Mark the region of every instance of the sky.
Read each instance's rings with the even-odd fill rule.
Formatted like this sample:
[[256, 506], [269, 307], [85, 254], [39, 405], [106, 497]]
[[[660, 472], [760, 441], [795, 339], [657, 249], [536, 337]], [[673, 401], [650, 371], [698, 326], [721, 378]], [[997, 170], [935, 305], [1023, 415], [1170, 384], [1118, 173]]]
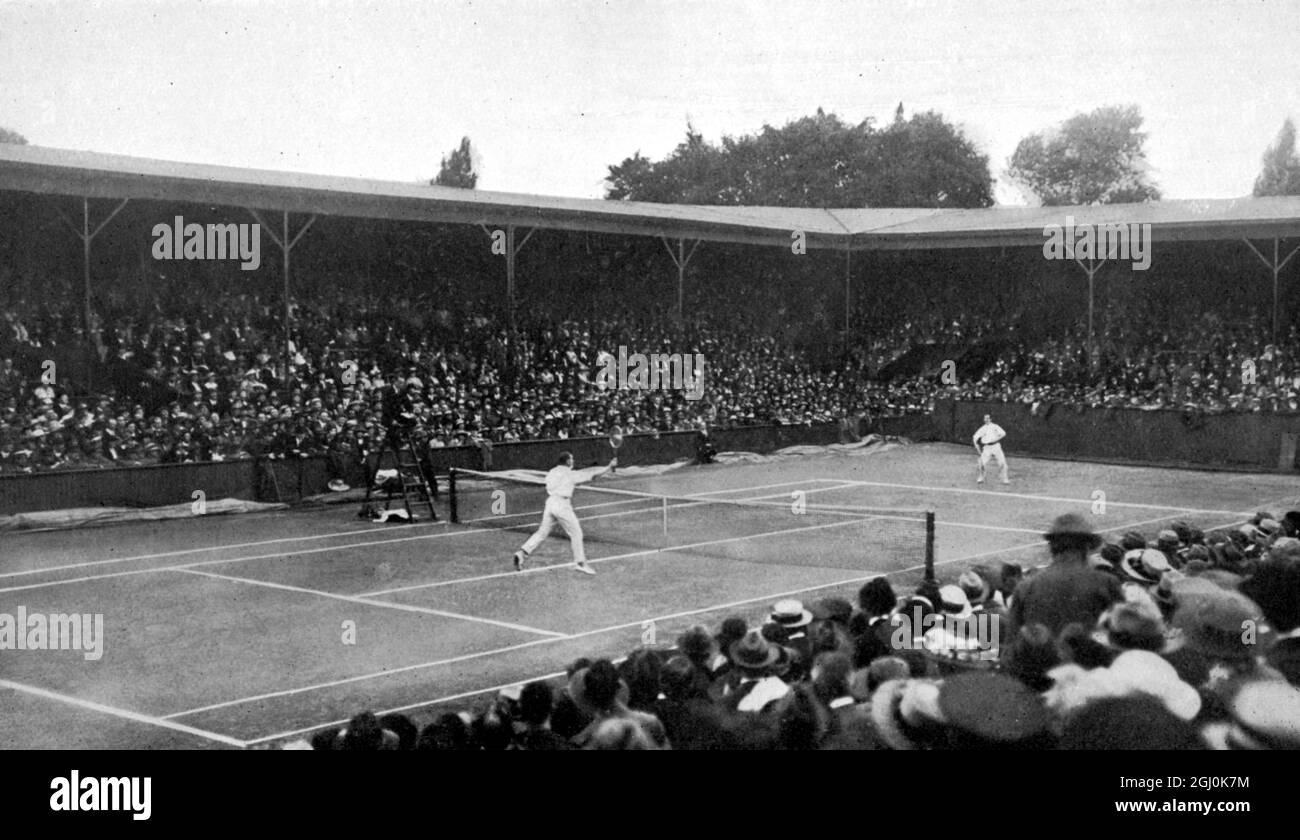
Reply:
[[1151, 175], [1168, 199], [1248, 196], [1263, 154], [1287, 117], [1300, 118], [1300, 50], [1294, 49], [1300, 0], [1088, 0], [911, 0], [836, 2], [813, 0], [434, 0], [395, 2], [50, 0], [46, 2], [0, 2], [0, 124], [39, 145], [184, 161], [416, 182], [436, 176], [440, 159], [468, 135], [478, 154], [479, 189], [578, 197], [603, 197], [608, 168], [636, 152], [658, 160], [682, 140], [688, 121], [711, 141], [784, 124], [822, 108], [854, 123], [869, 118], [886, 124], [901, 101], [907, 113], [938, 110], [989, 156], [999, 204], [1033, 203], [1004, 173], [1020, 138], [1102, 105], [1136, 103], [1144, 116]]

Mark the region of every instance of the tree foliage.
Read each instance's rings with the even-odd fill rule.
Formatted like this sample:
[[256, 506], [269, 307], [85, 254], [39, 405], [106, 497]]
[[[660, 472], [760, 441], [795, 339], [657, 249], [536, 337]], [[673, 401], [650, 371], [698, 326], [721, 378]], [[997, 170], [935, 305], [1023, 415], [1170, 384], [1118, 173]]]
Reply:
[[1, 127], [0, 128], [0, 143], [6, 143], [18, 145], [25, 145], [28, 143], [27, 139], [17, 132]]
[[1268, 147], [1263, 157], [1262, 169], [1254, 184], [1253, 192], [1255, 196], [1290, 195], [1300, 195], [1300, 158], [1296, 150], [1296, 131], [1292, 120], [1288, 118], [1284, 123], [1275, 143]]
[[609, 168], [607, 199], [689, 204], [806, 207], [984, 207], [992, 204], [992, 181], [987, 160], [959, 130], [931, 111], [904, 120], [901, 106], [892, 125], [878, 131], [870, 119], [854, 125], [820, 109], [813, 115], [794, 120], [779, 129], [767, 124], [755, 134], [738, 137], [724, 136], [719, 144], [711, 144], [689, 123], [685, 139], [663, 161], [654, 162], [638, 153]]
[[1007, 175], [1024, 185], [1047, 206], [1142, 202], [1160, 199], [1160, 191], [1149, 179], [1149, 168], [1143, 148], [1147, 135], [1140, 130], [1143, 120], [1137, 105], [1103, 107], [1089, 113], [1075, 115], [1051, 131], [1028, 135], [1020, 141], [1009, 163]]
[[471, 189], [476, 187], [478, 176], [474, 169], [473, 156], [470, 139], [463, 136], [459, 146], [441, 159], [439, 174], [430, 183], [434, 185]]

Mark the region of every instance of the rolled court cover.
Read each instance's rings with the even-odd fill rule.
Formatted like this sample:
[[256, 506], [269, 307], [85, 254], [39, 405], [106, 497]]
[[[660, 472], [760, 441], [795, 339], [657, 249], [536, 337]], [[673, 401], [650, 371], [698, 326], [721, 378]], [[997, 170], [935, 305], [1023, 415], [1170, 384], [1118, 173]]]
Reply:
[[[857, 497], [844, 504], [845, 490], [837, 487], [835, 504], [818, 503], [817, 492], [726, 491], [694, 496], [668, 496], [587, 483], [578, 485], [572, 503], [583, 529], [588, 553], [593, 557], [652, 555], [664, 551], [752, 563], [846, 569], [866, 574], [911, 569], [932, 572], [934, 559], [934, 513], [925, 510], [872, 507], [870, 487], [851, 490]], [[512, 531], [523, 541], [540, 523], [547, 496], [543, 476], [522, 471], [491, 473], [453, 469], [449, 485], [452, 522], [474, 528]], [[561, 543], [559, 557], [568, 558], [567, 540], [558, 525], [551, 535]]]

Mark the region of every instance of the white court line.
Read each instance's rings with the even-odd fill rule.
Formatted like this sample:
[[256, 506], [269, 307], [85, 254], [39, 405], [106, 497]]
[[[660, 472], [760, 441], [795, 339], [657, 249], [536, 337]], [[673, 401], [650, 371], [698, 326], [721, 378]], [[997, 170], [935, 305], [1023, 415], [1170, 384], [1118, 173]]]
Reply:
[[[947, 488], [931, 486], [843, 479], [856, 485], [907, 489], [947, 493], [962, 493], [1041, 501], [1061, 502], [1089, 506], [1093, 504], [1093, 499], [1076, 499], [990, 490], [978, 490], [966, 488]], [[1209, 515], [1239, 516], [1244, 514], [1253, 515], [1253, 511], [1236, 511], [1212, 510], [1151, 504], [1117, 502], [1106, 498], [1106, 506], [1160, 510]]]
[[[838, 522], [761, 533], [681, 545], [675, 545], [589, 559], [589, 564], [639, 557], [659, 553], [668, 553], [733, 542], [785, 535], [805, 531], [864, 524], [876, 519], [903, 519], [899, 517], [863, 516]], [[521, 571], [507, 571], [406, 586], [363, 593], [359, 597], [374, 597], [418, 590], [435, 588], [550, 572], [572, 568], [573, 563], [559, 563], [525, 569]], [[939, 526], [1011, 532], [1040, 534], [1038, 530], [1006, 527], [969, 523], [961, 523], [938, 521]], [[905, 520], [920, 523], [914, 517]]]
[[[279, 538], [252, 542], [204, 547], [128, 557], [83, 562], [0, 573], [0, 579], [72, 569], [162, 558], [275, 544], [298, 542], [381, 532], [389, 532], [431, 524], [450, 525], [446, 519], [437, 523], [415, 523], [299, 537]], [[681, 498], [703, 498], [724, 493], [749, 491], [784, 486], [795, 486], [819, 482], [840, 481], [833, 479], [807, 479], [803, 480], [721, 490], [685, 496]], [[209, 562], [215, 563], [273, 558], [311, 552], [308, 551], [261, 555], [244, 558], [232, 558]], [[491, 529], [477, 529], [468, 531], [421, 535], [421, 539], [478, 532]], [[91, 576], [75, 579], [81, 581], [97, 579]], [[383, 543], [362, 543], [357, 545], [377, 545]], [[187, 568], [194, 564], [188, 564], [174, 568]], [[488, 521], [493, 517], [487, 517], [476, 521]]]
[[[575, 506], [575, 513], [582, 513], [581, 522], [641, 514], [658, 514], [662, 508], [662, 502], [665, 496], [647, 493], [645, 497], [615, 502]], [[713, 503], [730, 503], [747, 504], [773, 499], [789, 499], [788, 493], [779, 493], [741, 499], [708, 499], [707, 495], [744, 492], [782, 486], [794, 486], [815, 482], [836, 482], [832, 487], [815, 487], [806, 492], [813, 493], [849, 488], [855, 485], [846, 480], [824, 479], [808, 480], [728, 489], [704, 494], [665, 497], [671, 500], [698, 500], [698, 506]], [[543, 511], [537, 510], [514, 514], [493, 515], [462, 521], [458, 524], [473, 524], [485, 522], [499, 522], [503, 519], [529, 517], [529, 521], [539, 520]], [[633, 504], [643, 504], [654, 501], [655, 507], [641, 507], [637, 509], [592, 515], [586, 515], [587, 511], [605, 507]], [[696, 505], [677, 505], [669, 509], [678, 510]], [[528, 526], [526, 522], [519, 522], [515, 527]], [[502, 529], [499, 525], [492, 530]]]
[[463, 531], [451, 531], [400, 538], [302, 550], [231, 558], [221, 558], [185, 564], [152, 567], [141, 569], [84, 576], [4, 588], [0, 588], [0, 594], [66, 584], [108, 579], [167, 571], [185, 570], [207, 566], [304, 555], [414, 541], [494, 532], [499, 529], [474, 529]]
[[[301, 550], [231, 558], [222, 558], [192, 563], [78, 577], [12, 587], [0, 588], [0, 594], [39, 588], [68, 583], [76, 583], [151, 573], [157, 571], [174, 571], [206, 566], [303, 555], [413, 541], [456, 537], [479, 533], [501, 533], [500, 528], [481, 528], [459, 531], [444, 531], [434, 534], [422, 534], [417, 536]], [[828, 479], [811, 479], [779, 484], [762, 485], [751, 488], [734, 488], [712, 492], [716, 494], [728, 492], [745, 492], [752, 489], [765, 489], [778, 486], [793, 486], [815, 482], [831, 481]], [[842, 483], [830, 488], [816, 488], [810, 492], [838, 489], [849, 486]], [[16, 574], [29, 574], [48, 570], [32, 570]], [[774, 494], [774, 498], [785, 494]], [[394, 526], [404, 528], [414, 526]], [[592, 518], [601, 518], [607, 514]]]
[[[291, 689], [213, 704], [167, 715], [169, 718], [182, 717], [203, 712], [339, 686], [400, 673], [443, 666], [516, 651], [539, 645], [572, 640], [633, 627], [639, 627], [645, 621], [663, 621], [765, 601], [774, 601], [818, 590], [863, 582], [882, 574], [898, 574], [924, 569], [924, 564], [883, 573], [879, 572], [799, 589], [723, 604], [566, 635], [558, 638], [539, 639], [486, 651], [466, 654], [426, 663], [422, 663]], [[1044, 545], [1042, 540], [936, 562], [937, 566]], [[1100, 531], [1128, 529], [1153, 521], [1160, 521], [1170, 517], [1161, 517], [1157, 520], [1149, 520], [1111, 527]], [[833, 523], [825, 526], [810, 526], [810, 528], [838, 527], [846, 523]], [[285, 736], [269, 736], [249, 742], [254, 743]], [[618, 558], [611, 557], [588, 561], [592, 563]], [[502, 577], [521, 573], [502, 573]], [[636, 554], [655, 553], [657, 549]], [[566, 568], [565, 565], [547, 568]], [[726, 542], [746, 538], [732, 538]]]
[[[498, 572], [412, 585], [363, 593], [358, 597], [373, 597], [417, 590], [442, 587], [531, 574], [545, 573], [572, 568], [572, 562], [536, 566], [519, 571]], [[591, 564], [664, 552], [682, 550], [767, 536], [779, 535], [799, 531], [853, 524], [861, 524], [870, 519], [896, 518], [861, 515], [842, 522], [742, 536], [690, 544], [659, 547], [621, 554], [589, 559]], [[630, 513], [606, 514], [593, 517], [583, 517], [582, 522], [613, 516], [623, 516], [647, 511], [635, 511]], [[784, 497], [783, 493], [742, 501], [755, 501], [762, 499]], [[818, 489], [830, 490], [843, 489], [844, 485], [838, 485], [834, 487]], [[914, 516], [907, 521], [919, 522]], [[498, 529], [483, 529], [493, 531]]]
[[219, 574], [193, 569], [176, 568], [175, 571], [228, 581], [271, 588], [365, 605], [483, 623], [538, 635], [563, 638], [564, 634], [514, 623], [395, 602], [376, 601], [362, 596], [351, 596], [267, 581]]
[[[417, 527], [417, 522], [408, 524], [313, 535], [299, 537], [279, 538], [243, 543], [195, 548], [150, 554], [75, 563], [0, 573], [0, 578], [19, 576], [101, 565], [166, 558], [191, 554], [229, 550], [290, 542], [297, 542], [326, 539], [385, 531], [394, 531], [403, 528]], [[418, 523], [418, 525], [426, 525], [431, 523]]]
[[[166, 717], [177, 718], [228, 707], [330, 688], [404, 672], [433, 668], [491, 656], [501, 655], [540, 645], [566, 641], [640, 626], [646, 621], [660, 622], [762, 602], [771, 602], [825, 589], [861, 583], [876, 577], [908, 573], [925, 569], [923, 564], [885, 572], [881, 572], [743, 600], [576, 633], [560, 639], [541, 639], [495, 649], [353, 677], [221, 703], [175, 713]], [[1044, 541], [1040, 540], [935, 562], [936, 567], [961, 562], [976, 560], [991, 556], [1045, 546]], [[412, 704], [376, 713], [380, 715], [407, 710], [474, 695], [490, 688], [472, 691]], [[256, 744], [290, 737], [334, 724], [324, 723], [312, 727], [251, 739], [248, 744]], [[1098, 533], [1128, 529], [1171, 518], [1167, 516], [1099, 529]], [[519, 679], [501, 686], [520, 684]], [[1244, 520], [1214, 527], [1223, 528]]]
[[200, 729], [163, 718], [131, 711], [16, 682], [6, 679], [0, 679], [0, 688], [7, 688], [16, 691], [128, 720], [172, 730], [237, 747], [244, 748], [248, 746], [248, 742], [228, 736]]

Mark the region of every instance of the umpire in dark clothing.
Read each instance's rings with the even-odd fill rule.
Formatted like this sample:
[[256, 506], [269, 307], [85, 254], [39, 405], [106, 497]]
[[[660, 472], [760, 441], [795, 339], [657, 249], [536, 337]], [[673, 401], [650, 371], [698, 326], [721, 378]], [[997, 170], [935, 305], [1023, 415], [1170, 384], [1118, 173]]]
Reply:
[[389, 445], [401, 447], [416, 425], [415, 406], [409, 392], [409, 385], [399, 378], [384, 396], [382, 406], [383, 421]]
[[1105, 610], [1123, 598], [1121, 584], [1115, 577], [1089, 566], [1088, 555], [1102, 544], [1102, 540], [1091, 528], [1083, 517], [1077, 514], [1065, 514], [1058, 517], [1044, 537], [1048, 543], [1052, 558], [1050, 566], [1038, 574], [1024, 580], [1015, 589], [1008, 617], [1007, 638], [1015, 638], [1021, 627], [1033, 624], [1043, 624], [1055, 637], [1070, 623], [1080, 623], [1090, 630]]

